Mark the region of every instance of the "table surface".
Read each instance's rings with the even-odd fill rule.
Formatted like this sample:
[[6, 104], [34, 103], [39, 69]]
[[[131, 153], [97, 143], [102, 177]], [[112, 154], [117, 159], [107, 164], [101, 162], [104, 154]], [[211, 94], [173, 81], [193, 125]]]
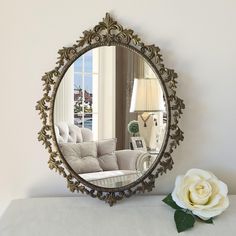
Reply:
[[[176, 230], [174, 220], [174, 210], [169, 207], [162, 202], [164, 196], [152, 195], [139, 195], [120, 202], [112, 207], [99, 200], [86, 196], [55, 198], [36, 198], [16, 200], [12, 201], [0, 220], [0, 236], [7, 236], [79, 236], [117, 236], [115, 235], [124, 236], [166, 236], [179, 235]], [[200, 236], [213, 235], [236, 236], [236, 196], [230, 196], [230, 207], [221, 215], [215, 219], [213, 225], [196, 222], [194, 228], [184, 232], [180, 235], [195, 235]]]

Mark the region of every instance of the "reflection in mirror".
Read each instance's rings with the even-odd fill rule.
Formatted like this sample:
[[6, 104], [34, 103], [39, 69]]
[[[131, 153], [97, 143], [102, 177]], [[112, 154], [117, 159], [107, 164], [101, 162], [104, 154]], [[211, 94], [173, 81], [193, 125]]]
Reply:
[[84, 179], [97, 186], [111, 188], [117, 188], [131, 183], [138, 179], [149, 169], [156, 159], [161, 148], [166, 130], [166, 109], [163, 91], [158, 78], [150, 66], [143, 57], [127, 48], [119, 46], [104, 46], [90, 50], [76, 60], [69, 68], [65, 74], [58, 88], [54, 105], [54, 112], [53, 116], [55, 132], [59, 148], [64, 157], [73, 170]]

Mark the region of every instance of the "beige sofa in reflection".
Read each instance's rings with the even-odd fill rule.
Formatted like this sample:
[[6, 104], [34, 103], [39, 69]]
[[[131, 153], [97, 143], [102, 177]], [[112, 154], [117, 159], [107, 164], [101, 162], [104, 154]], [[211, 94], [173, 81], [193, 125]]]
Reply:
[[61, 152], [72, 169], [84, 179], [95, 185], [103, 187], [118, 187], [126, 185], [136, 180], [141, 177], [144, 171], [144, 164], [142, 160], [146, 160], [148, 153], [140, 150], [131, 150], [127, 149], [123, 150], [116, 150], [116, 139], [110, 139], [95, 141], [93, 141], [93, 136], [92, 131], [86, 128], [79, 128], [78, 126], [62, 122], [55, 125], [55, 132], [59, 148]]

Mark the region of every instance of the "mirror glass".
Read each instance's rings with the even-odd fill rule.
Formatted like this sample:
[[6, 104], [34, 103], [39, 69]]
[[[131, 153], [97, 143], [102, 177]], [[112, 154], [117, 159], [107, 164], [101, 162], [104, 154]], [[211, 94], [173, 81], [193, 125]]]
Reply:
[[88, 51], [77, 59], [69, 68], [62, 79], [57, 91], [54, 106], [53, 121], [58, 146], [62, 154], [70, 166], [80, 177], [93, 184], [101, 187], [112, 188], [117, 188], [132, 183], [143, 175], [152, 165], [156, 159], [162, 146], [166, 130], [166, 110], [165, 99], [159, 78], [154, 72], [152, 68], [142, 56], [130, 49], [120, 46], [102, 46]]

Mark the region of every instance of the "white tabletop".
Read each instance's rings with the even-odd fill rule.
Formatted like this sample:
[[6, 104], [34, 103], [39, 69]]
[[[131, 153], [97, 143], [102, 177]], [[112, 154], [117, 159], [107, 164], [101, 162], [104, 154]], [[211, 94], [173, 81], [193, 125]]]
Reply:
[[[0, 220], [0, 235], [3, 236], [93, 236], [159, 236], [166, 236], [179, 235], [176, 230], [174, 220], [174, 210], [169, 207], [162, 202], [164, 196], [150, 195], [142, 196], [133, 197], [120, 202], [112, 207], [99, 200], [84, 196], [77, 197], [51, 198], [35, 198], [19, 200], [14, 200], [10, 205]], [[200, 236], [213, 235], [236, 236], [236, 196], [230, 196], [230, 207], [220, 216], [215, 219], [213, 225], [196, 222], [193, 229], [181, 233], [181, 235], [196, 235]]]

